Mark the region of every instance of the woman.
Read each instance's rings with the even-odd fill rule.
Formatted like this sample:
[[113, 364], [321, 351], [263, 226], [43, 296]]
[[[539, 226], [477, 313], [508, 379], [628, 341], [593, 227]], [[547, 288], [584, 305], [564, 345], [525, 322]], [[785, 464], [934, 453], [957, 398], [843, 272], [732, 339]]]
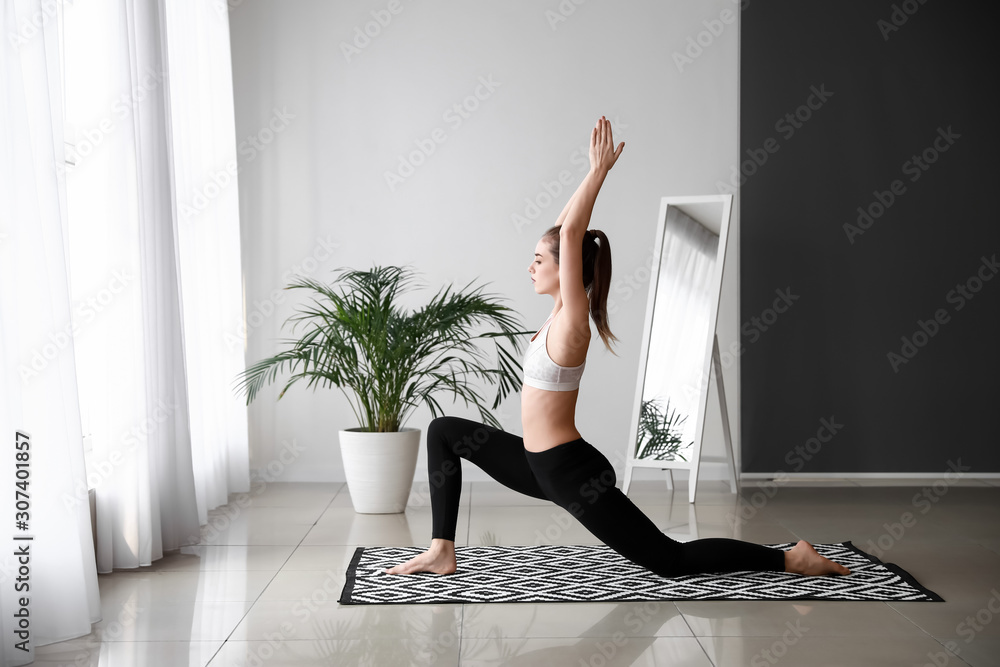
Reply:
[[431, 548], [406, 562], [384, 571], [392, 575], [418, 572], [453, 573], [457, 568], [454, 542], [462, 480], [460, 459], [465, 458], [508, 487], [532, 497], [550, 500], [572, 514], [597, 538], [629, 560], [663, 576], [748, 570], [790, 572], [808, 575], [849, 574], [849, 569], [820, 555], [804, 540], [787, 552], [730, 538], [708, 538], [682, 543], [669, 538], [615, 486], [616, 476], [608, 459], [580, 436], [574, 424], [576, 403], [591, 336], [588, 315], [593, 317], [604, 345], [615, 339], [608, 326], [605, 308], [611, 277], [610, 247], [604, 232], [587, 229], [600, 186], [624, 148], [624, 141], [615, 150], [609, 122], [602, 116], [590, 134], [590, 172], [566, 205], [555, 226], [547, 230], [536, 246], [534, 260], [528, 270], [538, 293], [551, 295], [556, 303], [550, 317], [528, 345], [523, 366], [522, 413], [523, 438], [475, 421], [454, 417], [434, 418], [427, 431], [428, 465], [433, 522]]

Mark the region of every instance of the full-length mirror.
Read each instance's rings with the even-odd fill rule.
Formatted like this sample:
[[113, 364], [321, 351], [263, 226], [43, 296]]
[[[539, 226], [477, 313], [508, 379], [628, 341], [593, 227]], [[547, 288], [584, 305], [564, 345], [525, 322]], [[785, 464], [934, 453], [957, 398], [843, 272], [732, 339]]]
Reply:
[[[624, 488], [627, 493], [633, 467], [691, 470], [689, 485], [690, 501], [694, 499], [712, 366], [727, 234], [732, 203], [732, 195], [712, 195], [699, 197], [666, 197], [662, 199], [654, 245], [654, 260], [647, 305], [628, 460]], [[716, 365], [718, 392], [723, 415], [727, 413], [720, 369]], [[731, 452], [727, 418], [723, 427], [727, 448]], [[735, 469], [731, 482], [735, 491]]]

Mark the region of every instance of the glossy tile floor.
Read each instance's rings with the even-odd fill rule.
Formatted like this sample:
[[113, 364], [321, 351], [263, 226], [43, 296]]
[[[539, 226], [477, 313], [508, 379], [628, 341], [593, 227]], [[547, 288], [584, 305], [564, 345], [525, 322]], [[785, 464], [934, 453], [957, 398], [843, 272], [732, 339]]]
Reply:
[[[614, 665], [757, 666], [902, 665], [1000, 665], [1000, 482], [963, 479], [952, 482], [925, 480], [882, 482], [824, 481], [825, 486], [786, 482], [765, 488], [752, 481], [737, 497], [718, 481], [700, 484], [697, 505], [689, 505], [683, 483], [670, 493], [663, 482], [634, 482], [629, 495], [668, 535], [684, 541], [697, 537], [731, 537], [763, 543], [853, 541], [856, 545], [910, 571], [919, 581], [945, 598], [944, 603], [726, 601], [637, 603], [340, 606], [338, 602], [348, 562], [357, 545], [428, 545], [431, 520], [426, 484], [417, 483], [405, 514], [364, 516], [353, 511], [346, 484], [264, 483], [213, 512], [199, 545], [175, 551], [148, 568], [99, 576], [104, 618], [89, 636], [39, 648], [35, 665], [124, 667], [336, 665], [525, 665], [603, 667]], [[597, 543], [559, 507], [517, 494], [491, 482], [466, 482], [459, 519], [458, 544]]]

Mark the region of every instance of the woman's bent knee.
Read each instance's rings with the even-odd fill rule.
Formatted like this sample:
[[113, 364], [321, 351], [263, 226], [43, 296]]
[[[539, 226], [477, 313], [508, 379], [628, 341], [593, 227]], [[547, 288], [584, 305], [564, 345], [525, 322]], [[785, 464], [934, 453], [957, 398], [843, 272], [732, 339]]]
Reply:
[[470, 458], [488, 441], [492, 431], [497, 431], [485, 425], [464, 418], [452, 416], [444, 416], [433, 419], [427, 429], [427, 448], [443, 448], [449, 450], [454, 454], [466, 458]]
[[458, 419], [452, 416], [441, 416], [432, 419], [427, 428], [427, 439], [429, 443], [431, 440], [440, 441], [455, 429], [455, 423]]
[[444, 428], [452, 418], [447, 416], [440, 416], [431, 420], [429, 424], [427, 429], [428, 433]]

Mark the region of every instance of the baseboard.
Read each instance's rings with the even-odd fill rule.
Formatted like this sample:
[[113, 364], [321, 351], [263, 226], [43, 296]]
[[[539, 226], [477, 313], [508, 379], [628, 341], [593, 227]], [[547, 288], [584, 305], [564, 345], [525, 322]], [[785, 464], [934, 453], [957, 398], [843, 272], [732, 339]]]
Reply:
[[[798, 479], [842, 479], [846, 480], [857, 479], [939, 479], [951, 471], [935, 472], [901, 472], [897, 473], [881, 472], [862, 473], [854, 472], [830, 473], [787, 473], [779, 471], [774, 473], [753, 473], [745, 472], [739, 476], [744, 480], [773, 480], [780, 476], [783, 479], [793, 480]], [[1000, 473], [979, 473], [971, 474], [963, 472], [960, 476], [964, 479], [978, 480], [989, 479], [1000, 479]]]

